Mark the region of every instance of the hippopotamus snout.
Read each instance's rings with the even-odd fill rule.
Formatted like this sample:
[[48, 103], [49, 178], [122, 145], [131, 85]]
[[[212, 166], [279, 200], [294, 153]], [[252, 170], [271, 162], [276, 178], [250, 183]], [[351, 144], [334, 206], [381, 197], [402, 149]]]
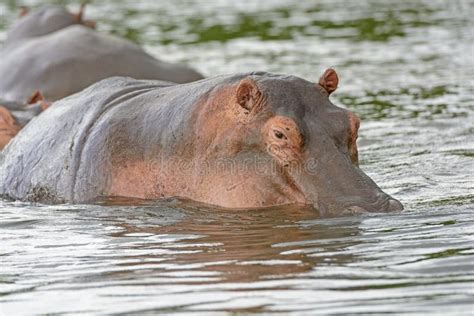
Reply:
[[388, 206], [387, 204], [386, 210], [390, 212], [402, 211], [403, 210], [403, 206], [400, 201], [397, 200], [391, 197], [390, 197], [388, 201]]
[[[323, 136], [323, 130], [316, 133], [320, 137], [314, 138], [309, 144], [307, 163], [312, 160], [316, 162], [315, 167], [311, 169], [309, 168], [297, 169], [293, 175], [295, 181], [305, 197], [307, 203], [311, 204], [323, 214], [354, 214], [370, 212], [390, 212], [403, 210], [402, 204], [383, 191], [351, 158], [347, 153], [341, 152], [334, 146], [328, 146], [326, 142], [322, 142]], [[310, 166], [310, 163], [304, 164]]]

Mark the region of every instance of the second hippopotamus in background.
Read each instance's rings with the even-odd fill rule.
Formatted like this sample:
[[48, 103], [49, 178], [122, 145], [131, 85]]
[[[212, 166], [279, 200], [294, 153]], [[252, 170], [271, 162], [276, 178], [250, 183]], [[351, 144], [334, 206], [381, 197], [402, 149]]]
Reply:
[[50, 103], [44, 100], [44, 96], [38, 91], [34, 91], [33, 93], [26, 102], [8, 101], [0, 99], [0, 150], [2, 150], [17, 133], [33, 118], [49, 107]]
[[334, 70], [327, 70], [317, 84], [297, 77], [260, 72], [220, 76], [186, 84], [175, 84], [157, 81], [136, 80], [129, 78], [110, 78], [93, 85], [81, 92], [57, 102], [23, 129], [4, 151], [0, 171], [0, 194], [16, 199], [54, 203], [59, 202], [84, 203], [111, 196], [119, 196], [152, 199], [168, 197], [180, 197], [231, 208], [252, 208], [295, 203], [312, 205], [324, 214], [356, 213], [366, 211], [393, 211], [402, 209], [401, 203], [386, 194], [358, 167], [358, 156], [356, 143], [359, 121], [355, 114], [331, 103], [327, 96], [337, 88], [338, 79]]
[[12, 27], [7, 33], [7, 37], [0, 53], [0, 97], [9, 101], [25, 102], [34, 90], [39, 89], [48, 101], [54, 101], [77, 92], [102, 79], [113, 76], [128, 76], [139, 79], [154, 79], [182, 83], [198, 80], [202, 78], [200, 74], [187, 66], [161, 61], [153, 57], [136, 45], [126, 40], [97, 32], [91, 28], [95, 23], [83, 19], [83, 6], [78, 14], [73, 14], [60, 7], [48, 6], [29, 13], [25, 13]]

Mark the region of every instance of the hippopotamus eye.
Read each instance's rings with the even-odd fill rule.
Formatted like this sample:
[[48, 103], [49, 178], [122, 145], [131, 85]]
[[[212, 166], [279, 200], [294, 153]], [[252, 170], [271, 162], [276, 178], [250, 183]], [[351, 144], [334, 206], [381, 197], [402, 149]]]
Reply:
[[277, 137], [279, 139], [287, 139], [287, 137], [281, 132], [277, 130], [274, 130], [274, 134], [276, 138]]

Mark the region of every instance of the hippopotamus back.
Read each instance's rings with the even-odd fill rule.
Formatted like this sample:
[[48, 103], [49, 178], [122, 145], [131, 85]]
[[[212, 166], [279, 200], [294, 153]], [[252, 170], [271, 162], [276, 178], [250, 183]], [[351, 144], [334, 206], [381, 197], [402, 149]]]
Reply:
[[113, 135], [115, 145], [122, 140], [121, 134], [128, 140], [120, 149], [124, 152], [131, 153], [140, 146], [147, 147], [150, 156], [161, 154], [152, 149], [151, 143], [157, 151], [171, 149], [173, 143], [171, 139], [180, 133], [177, 129], [185, 126], [192, 106], [199, 97], [207, 91], [202, 82], [198, 82], [184, 86], [162, 81], [135, 80], [131, 78], [113, 77], [102, 81], [91, 86], [83, 91], [56, 102], [42, 115], [38, 117], [21, 131], [21, 135], [16, 136], [2, 153], [2, 164], [0, 172], [0, 193], [14, 198], [55, 202], [70, 201], [87, 201], [107, 193], [102, 191], [107, 187], [109, 171], [107, 167], [110, 156], [108, 151], [111, 147], [102, 145], [112, 140], [108, 137]]
[[95, 22], [82, 20], [83, 6], [78, 14], [72, 14], [63, 8], [54, 6], [48, 6], [29, 13], [18, 20], [7, 33], [7, 37], [0, 53], [0, 96], [5, 100], [23, 102], [35, 90], [40, 90], [48, 101], [54, 101], [77, 92], [98, 81], [113, 76], [127, 76], [139, 79], [149, 79], [162, 80], [180, 83], [189, 82], [202, 79], [200, 74], [187, 66], [161, 61], [146, 53], [143, 49], [131, 42], [109, 35], [99, 33], [90, 27]]
[[25, 12], [26, 17], [23, 17], [16, 21], [12, 27], [7, 32], [7, 37], [4, 43], [5, 46], [22, 41], [26, 39], [45, 35], [51, 33], [69, 26], [82, 23], [81, 19], [78, 14], [73, 14], [69, 12], [64, 8], [56, 6], [47, 5], [32, 12]]
[[128, 76], [139, 79], [152, 79], [163, 80], [181, 83], [197, 80], [203, 78], [198, 73], [185, 66], [163, 62], [154, 58], [132, 43], [122, 39], [98, 33], [81, 25], [73, 25], [52, 33], [45, 36], [35, 37], [6, 48], [1, 52], [0, 71], [2, 78], [0, 85], [0, 95], [9, 100], [25, 100], [34, 89], [39, 89], [48, 101], [56, 100], [77, 92], [97, 81], [113, 76]]

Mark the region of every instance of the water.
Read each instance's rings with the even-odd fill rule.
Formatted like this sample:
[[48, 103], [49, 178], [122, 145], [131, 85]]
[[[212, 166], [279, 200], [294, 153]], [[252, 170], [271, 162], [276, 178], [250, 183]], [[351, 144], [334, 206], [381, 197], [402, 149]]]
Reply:
[[[116, 33], [144, 45], [149, 52], [164, 59], [189, 63], [207, 75], [256, 70], [293, 74], [316, 81], [326, 67], [335, 67], [340, 75], [340, 87], [332, 97], [334, 103], [354, 110], [363, 118], [358, 142], [362, 167], [384, 190], [403, 201], [406, 211], [396, 214], [375, 214], [338, 218], [320, 218], [309, 209], [281, 208], [235, 212], [207, 208], [197, 204], [173, 200], [157, 202], [129, 201], [109, 201], [100, 205], [71, 205], [49, 206], [0, 200], [0, 315], [91, 314], [203, 314], [276, 313], [306, 315], [325, 314], [407, 314], [472, 315], [474, 311], [474, 251], [473, 247], [474, 171], [474, 61], [474, 4], [470, 1], [291, 1], [287, 0], [269, 1], [117, 1], [94, 1], [87, 11], [88, 16], [97, 20], [100, 31]], [[15, 19], [17, 0], [0, 2], [0, 40], [4, 38], [4, 29]], [[21, 1], [21, 4], [35, 4], [41, 1]]]

